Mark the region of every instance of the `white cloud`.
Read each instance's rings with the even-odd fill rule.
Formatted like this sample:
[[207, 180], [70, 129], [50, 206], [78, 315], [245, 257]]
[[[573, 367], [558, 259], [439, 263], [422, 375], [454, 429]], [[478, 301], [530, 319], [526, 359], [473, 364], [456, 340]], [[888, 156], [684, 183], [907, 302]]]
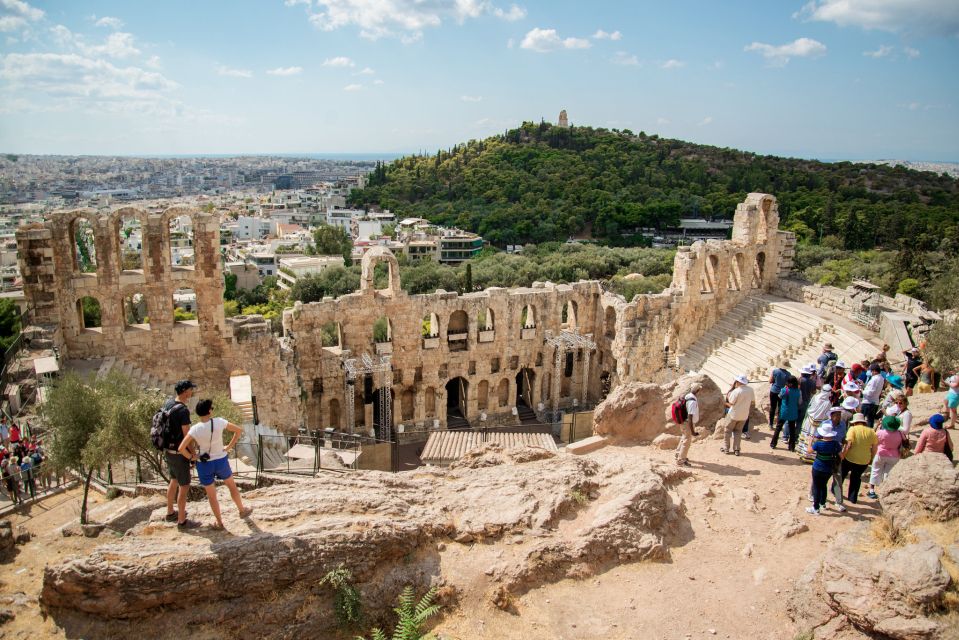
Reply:
[[525, 9], [514, 4], [507, 10], [502, 10], [504, 9], [494, 7], [492, 10], [492, 14], [496, 17], [503, 20], [511, 22], [520, 20], [526, 17], [527, 13]]
[[373, 82], [374, 85], [382, 85], [386, 83], [381, 79], [375, 79]]
[[299, 75], [303, 70], [303, 68], [298, 66], [292, 66], [288, 67], [279, 67], [265, 71], [269, 75], [285, 77]]
[[370, 67], [364, 67], [363, 69], [358, 72], [357, 71], [357, 75], [373, 75], [375, 74], [375, 70]]
[[640, 66], [640, 62], [637, 56], [623, 51], [618, 51], [610, 60], [615, 64], [627, 66]]
[[526, 10], [514, 4], [505, 9], [496, 5], [489, 0], [315, 0], [287, 0], [287, 6], [306, 5], [309, 22], [316, 28], [327, 32], [349, 26], [357, 27], [362, 37], [374, 40], [383, 37], [398, 37], [405, 43], [414, 42], [421, 38], [424, 29], [440, 27], [444, 21], [450, 19], [460, 23], [486, 15], [508, 21], [520, 20], [526, 16]]
[[484, 98], [481, 96], [474, 96], [464, 95], [460, 97], [460, 100], [464, 102], [475, 103], [481, 102]]
[[52, 34], [54, 41], [62, 47], [75, 49], [85, 56], [95, 58], [104, 55], [114, 58], [126, 58], [139, 55], [141, 51], [134, 45], [134, 35], [124, 32], [112, 32], [102, 44], [88, 44], [84, 37], [71, 31], [63, 25], [56, 25], [49, 30]]
[[592, 35], [592, 39], [603, 40], [609, 39], [607, 40], [617, 41], [621, 39], [622, 35], [620, 31], [614, 31], [610, 33], [603, 30], [599, 29]]
[[707, 116], [697, 124], [699, 125], [697, 126], [706, 126], [712, 123], [713, 121], [713, 117], [711, 116]]
[[43, 10], [34, 7], [22, 0], [0, 0], [0, 7], [15, 16], [21, 17], [29, 21], [36, 21], [41, 19], [45, 14]]
[[916, 49], [911, 47], [906, 46], [902, 48], [905, 54], [905, 55], [911, 59], [914, 59], [920, 56], [920, 51]]
[[216, 69], [218, 75], [227, 77], [240, 78], [252, 78], [253, 74], [252, 70], [231, 68], [221, 65]]
[[869, 30], [873, 29], [894, 32], [940, 35], [959, 35], [959, 2], [951, 0], [811, 0], [793, 17], [818, 21], [831, 22], [840, 26], [851, 26]]
[[863, 54], [865, 56], [875, 58], [881, 58], [889, 56], [893, 52], [894, 48], [890, 45], [880, 45], [877, 50], [871, 51], [864, 51]]
[[153, 69], [158, 69], [162, 68], [161, 60], [158, 55], [153, 55], [143, 63], [146, 67]]
[[544, 53], [564, 49], [573, 50], [590, 48], [591, 45], [588, 40], [582, 38], [568, 37], [564, 39], [559, 36], [555, 29], [548, 29], [532, 28], [525, 36], [520, 45], [521, 48]]
[[758, 42], [754, 42], [743, 49], [748, 52], [757, 52], [767, 59], [772, 66], [782, 66], [788, 63], [792, 57], [816, 57], [824, 55], [827, 49], [825, 45], [813, 39], [802, 37], [790, 43], [777, 46]]
[[660, 66], [663, 69], [667, 70], [678, 69], [684, 67], [686, 63], [683, 61], [675, 59], [670, 59], [661, 63]]
[[118, 18], [109, 16], [105, 16], [98, 19], [94, 15], [93, 17], [95, 26], [110, 28], [116, 30], [122, 28], [124, 24], [122, 20]]
[[658, 125], [666, 125], [670, 124], [670, 120], [667, 119], [663, 117], [658, 117], [656, 121], [657, 126]]
[[355, 84], [351, 84], [344, 86], [343, 91], [351, 92], [358, 91], [362, 89], [362, 85], [354, 83]]
[[356, 63], [348, 57], [344, 56], [339, 56], [325, 59], [321, 66], [330, 67], [354, 67]]

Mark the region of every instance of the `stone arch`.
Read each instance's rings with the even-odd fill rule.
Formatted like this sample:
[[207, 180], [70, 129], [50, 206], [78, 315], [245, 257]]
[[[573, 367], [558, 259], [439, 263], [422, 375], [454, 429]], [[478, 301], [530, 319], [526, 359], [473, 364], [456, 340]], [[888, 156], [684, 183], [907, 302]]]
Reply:
[[[184, 206], [175, 206], [166, 209], [160, 217], [159, 224], [160, 238], [151, 239], [151, 243], [157, 241], [162, 245], [160, 252], [163, 258], [163, 262], [168, 268], [194, 270], [199, 257], [196, 252], [198, 245], [196, 241], [197, 220], [196, 211]], [[182, 221], [184, 217], [189, 218], [189, 231], [186, 230]], [[183, 257], [190, 254], [193, 258], [184, 262]]]
[[562, 328], [569, 329], [576, 329], [578, 325], [578, 317], [577, 319], [578, 307], [574, 300], [569, 300], [564, 303], [561, 316], [561, 322]]
[[150, 307], [147, 295], [140, 290], [125, 292], [122, 299], [124, 327], [128, 329], [151, 329]]
[[378, 318], [373, 324], [372, 331], [372, 338], [374, 343], [387, 343], [392, 342], [392, 328], [390, 320], [387, 316], [383, 315]]
[[534, 305], [530, 304], [526, 304], [523, 308], [520, 319], [521, 323], [521, 328], [526, 329], [536, 328], [536, 309]]
[[610, 340], [615, 339], [616, 333], [616, 310], [612, 305], [605, 308], [604, 321], [604, 334]]
[[438, 336], [440, 328], [438, 319], [435, 313], [432, 312], [424, 316], [422, 323], [422, 338], [432, 338]]
[[321, 347], [333, 347], [342, 349], [344, 344], [342, 327], [340, 323], [335, 321], [329, 321], [321, 326], [320, 331]]
[[509, 380], [506, 378], [502, 378], [498, 384], [497, 391], [497, 396], [498, 406], [502, 408], [507, 406], [509, 402]]
[[766, 265], [766, 257], [765, 252], [759, 251], [756, 255], [756, 260], [754, 265], [753, 282], [753, 289], [760, 289], [763, 287]]
[[719, 268], [719, 257], [714, 254], [707, 254], [704, 266], [704, 275], [702, 292], [709, 293], [713, 293], [717, 291], [719, 286], [718, 278]]
[[99, 299], [93, 296], [83, 296], [77, 299], [76, 304], [78, 327], [81, 332], [86, 330], [101, 331], [103, 326], [102, 316], [103, 309]]
[[98, 273], [101, 261], [98, 254], [100, 230], [100, 220], [95, 212], [84, 210], [76, 210], [58, 217], [68, 231], [71, 249], [71, 268], [74, 273]]
[[730, 262], [728, 281], [727, 288], [733, 291], [738, 291], [742, 289], [743, 276], [745, 265], [745, 255], [740, 252], [735, 254], [733, 258]]
[[401, 420], [412, 420], [414, 415], [414, 392], [410, 388], [404, 390], [401, 396]]
[[121, 273], [125, 271], [144, 272], [146, 268], [146, 248], [149, 235], [145, 212], [133, 207], [124, 207], [112, 213], [110, 219], [111, 240], [113, 244], [118, 266]]
[[469, 319], [467, 313], [463, 310], [456, 310], [451, 313], [448, 321], [447, 332], [447, 338], [450, 351], [463, 351], [468, 349], [469, 341]]
[[489, 384], [487, 380], [482, 380], [478, 383], [477, 390], [477, 410], [484, 411], [488, 409], [489, 388]]
[[488, 306], [482, 309], [481, 309], [477, 317], [477, 325], [480, 331], [493, 331], [495, 328], [495, 315], [493, 309]]
[[758, 213], [759, 215], [757, 227], [756, 243], [762, 245], [768, 242], [770, 231], [778, 226], [778, 215], [775, 211], [775, 198], [770, 195], [763, 195], [758, 205]]
[[[398, 261], [389, 249], [381, 246], [377, 246], [368, 250], [363, 256], [361, 264], [361, 273], [360, 292], [368, 292], [389, 296], [395, 296], [400, 295], [401, 291]], [[386, 290], [376, 290], [374, 283], [374, 271], [377, 264], [385, 261], [388, 269], [388, 285]]]

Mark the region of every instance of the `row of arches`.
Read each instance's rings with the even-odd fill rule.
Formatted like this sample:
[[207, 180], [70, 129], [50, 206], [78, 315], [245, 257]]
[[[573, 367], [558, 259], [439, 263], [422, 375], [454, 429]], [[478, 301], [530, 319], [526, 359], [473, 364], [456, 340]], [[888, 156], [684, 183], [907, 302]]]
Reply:
[[[71, 268], [76, 273], [98, 273], [105, 267], [103, 257], [104, 253], [113, 253], [116, 257], [116, 266], [121, 273], [142, 271], [147, 263], [145, 257], [149, 251], [151, 236], [146, 223], [146, 213], [133, 209], [120, 209], [106, 221], [91, 213], [78, 213], [69, 223], [68, 227], [71, 250]], [[191, 268], [196, 264], [195, 243], [195, 223], [192, 215], [184, 212], [175, 212], [162, 218], [161, 254], [169, 267]]]
[[[157, 317], [157, 310], [146, 294], [138, 291], [126, 293], [119, 302], [119, 316], [125, 329], [150, 330]], [[103, 327], [104, 306], [96, 296], [80, 296], [75, 303], [77, 318], [77, 326], [81, 331], [88, 330], [100, 331]], [[197, 319], [197, 305], [196, 294], [193, 289], [177, 289], [172, 295], [170, 301], [170, 311], [173, 322], [194, 324]]]
[[[724, 290], [733, 291], [741, 291], [748, 282], [748, 288], [755, 289], [762, 288], [765, 275], [765, 252], [759, 251], [751, 271], [747, 272], [744, 253], [736, 253], [731, 260]], [[700, 293], [714, 293], [720, 290], [720, 269], [719, 256], [710, 253], [706, 258], [704, 271], [700, 283]]]

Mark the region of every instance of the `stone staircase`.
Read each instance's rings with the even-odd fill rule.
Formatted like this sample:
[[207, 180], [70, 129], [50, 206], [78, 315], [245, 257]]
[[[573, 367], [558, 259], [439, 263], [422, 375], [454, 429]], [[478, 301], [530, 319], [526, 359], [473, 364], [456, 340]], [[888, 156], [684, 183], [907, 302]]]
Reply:
[[171, 394], [175, 381], [164, 381], [150, 373], [144, 371], [135, 365], [119, 357], [111, 357], [103, 358], [97, 372], [97, 378], [102, 378], [109, 374], [112, 370], [118, 371], [126, 375], [132, 379], [142, 384], [146, 388], [155, 388]]
[[521, 424], [530, 425], [540, 424], [540, 422], [533, 410], [524, 403], [519, 403], [517, 406], [517, 414]]
[[817, 359], [825, 342], [831, 342], [840, 358], [850, 364], [874, 354], [875, 346], [867, 340], [846, 329], [837, 326], [821, 316], [805, 311], [797, 304], [758, 298], [753, 298], [742, 303], [723, 318], [681, 356], [680, 360], [686, 370], [697, 370], [707, 375], [723, 390], [729, 388], [736, 375], [746, 374], [751, 381], [767, 381], [770, 370], [787, 360], [791, 363], [790, 371], [797, 375], [802, 366]]

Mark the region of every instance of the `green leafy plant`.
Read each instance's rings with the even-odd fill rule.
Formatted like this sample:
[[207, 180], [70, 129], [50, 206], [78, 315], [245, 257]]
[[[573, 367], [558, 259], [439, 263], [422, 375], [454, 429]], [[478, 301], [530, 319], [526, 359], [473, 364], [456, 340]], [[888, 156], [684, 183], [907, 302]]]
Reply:
[[581, 506], [585, 505], [589, 502], [589, 498], [587, 494], [579, 490], [574, 489], [570, 492], [570, 496], [574, 502]]
[[352, 582], [352, 572], [341, 564], [338, 568], [327, 572], [320, 582], [320, 585], [327, 584], [334, 590], [333, 607], [338, 626], [342, 628], [348, 628], [360, 623], [363, 617], [361, 595]]
[[[399, 606], [393, 609], [399, 617], [392, 636], [387, 636], [380, 628], [374, 628], [371, 632], [371, 640], [434, 640], [435, 636], [431, 634], [423, 635], [421, 628], [428, 619], [440, 612], [440, 606], [432, 602], [437, 592], [436, 587], [432, 587], [417, 601], [412, 586], [406, 586], [398, 599]], [[357, 640], [367, 640], [358, 635]]]

